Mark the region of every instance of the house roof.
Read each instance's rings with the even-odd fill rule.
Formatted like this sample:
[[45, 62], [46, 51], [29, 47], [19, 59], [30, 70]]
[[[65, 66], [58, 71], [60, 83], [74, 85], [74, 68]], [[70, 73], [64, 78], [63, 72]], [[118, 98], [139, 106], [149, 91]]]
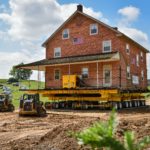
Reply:
[[41, 67], [40, 71], [41, 70], [44, 70], [45, 66], [62, 65], [69, 64], [73, 64], [77, 63], [75, 64], [95, 62], [97, 61], [99, 62], [112, 61], [116, 61], [120, 59], [120, 55], [119, 52], [112, 52], [110, 53], [103, 53], [88, 55], [79, 56], [63, 57], [59, 58], [45, 59], [38, 61], [27, 64], [21, 65], [16, 66], [16, 68], [23, 68], [35, 70], [39, 70], [39, 67]]
[[47, 47], [46, 46], [50, 39], [51, 40], [56, 34], [57, 33], [71, 20], [75, 15], [80, 14], [95, 21], [96, 22], [108, 28], [113, 31], [119, 36], [123, 36], [128, 39], [130, 40], [139, 46], [143, 49], [146, 51], [144, 52], [149, 52], [148, 49], [147, 49], [134, 40], [129, 37], [123, 33], [121, 32], [116, 28], [110, 26], [104, 23], [99, 20], [92, 17], [82, 12], [77, 10], [77, 11], [74, 12], [61, 26], [47, 39], [42, 45], [43, 47]]

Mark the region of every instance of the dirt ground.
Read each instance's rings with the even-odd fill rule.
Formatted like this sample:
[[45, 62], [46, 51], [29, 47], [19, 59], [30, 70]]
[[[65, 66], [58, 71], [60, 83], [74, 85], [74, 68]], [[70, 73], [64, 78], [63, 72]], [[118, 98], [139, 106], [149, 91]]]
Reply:
[[[17, 112], [11, 113], [0, 113], [0, 149], [5, 150], [22, 150], [26, 149], [31, 150], [86, 150], [89, 148], [84, 148], [78, 145], [75, 139], [69, 136], [69, 131], [78, 131], [83, 129], [89, 126], [95, 122], [95, 121], [104, 120], [108, 118], [110, 111], [88, 111], [90, 112], [84, 111], [49, 111], [48, 116], [43, 118], [33, 117], [19, 117]], [[117, 135], [122, 136], [125, 130], [134, 130], [138, 138], [148, 135], [150, 135], [150, 107], [146, 108], [142, 108], [134, 109], [122, 110], [118, 112], [118, 118], [119, 122]]]

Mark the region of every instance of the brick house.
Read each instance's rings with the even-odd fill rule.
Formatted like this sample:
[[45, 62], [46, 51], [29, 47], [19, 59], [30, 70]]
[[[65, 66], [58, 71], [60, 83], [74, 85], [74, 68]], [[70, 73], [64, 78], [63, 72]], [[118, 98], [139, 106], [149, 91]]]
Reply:
[[78, 75], [83, 81], [87, 87], [96, 87], [101, 88], [105, 87], [116, 88], [128, 89], [139, 88], [145, 89], [147, 86], [146, 52], [147, 54], [148, 50], [121, 32], [115, 27], [114, 28], [84, 13], [83, 12], [82, 5], [78, 5], [76, 11], [54, 32], [42, 45], [46, 50], [46, 58], [42, 60], [20, 66], [20, 67], [35, 70], [40, 70], [45, 71], [45, 88], [62, 88], [62, 79], [63, 75]]

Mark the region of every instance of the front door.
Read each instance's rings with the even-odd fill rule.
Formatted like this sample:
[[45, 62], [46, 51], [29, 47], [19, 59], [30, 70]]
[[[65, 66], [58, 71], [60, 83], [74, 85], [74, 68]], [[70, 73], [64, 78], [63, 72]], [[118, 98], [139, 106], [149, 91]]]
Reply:
[[109, 87], [112, 85], [112, 66], [110, 65], [104, 65], [103, 68], [103, 85]]

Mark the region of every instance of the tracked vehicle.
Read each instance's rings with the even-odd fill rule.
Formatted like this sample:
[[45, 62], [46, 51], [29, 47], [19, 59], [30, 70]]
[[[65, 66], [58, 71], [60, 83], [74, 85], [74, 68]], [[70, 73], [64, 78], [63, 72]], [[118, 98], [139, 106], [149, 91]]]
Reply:
[[0, 112], [13, 112], [15, 109], [14, 104], [13, 106], [12, 101], [10, 95], [4, 94], [0, 94]]
[[39, 96], [39, 94], [24, 94], [20, 99], [19, 114], [20, 116], [25, 115], [33, 115], [40, 116], [44, 116], [46, 115], [46, 111], [45, 109], [42, 101], [40, 101]]

